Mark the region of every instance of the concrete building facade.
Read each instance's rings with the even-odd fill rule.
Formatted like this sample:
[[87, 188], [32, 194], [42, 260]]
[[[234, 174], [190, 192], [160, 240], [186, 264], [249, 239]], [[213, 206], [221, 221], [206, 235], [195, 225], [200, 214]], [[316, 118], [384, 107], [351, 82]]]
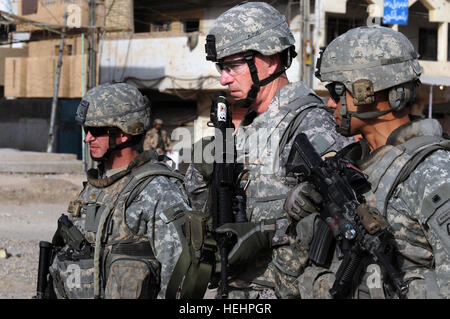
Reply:
[[[234, 0], [210, 1], [198, 0], [188, 1], [105, 0], [96, 2], [96, 22], [98, 35], [97, 60], [97, 83], [126, 81], [135, 85], [152, 100], [154, 116], [162, 118], [170, 132], [177, 127], [187, 127], [194, 135], [194, 141], [205, 135], [211, 134], [211, 129], [207, 125], [212, 97], [216, 91], [226, 89], [219, 84], [219, 76], [213, 64], [205, 60], [204, 46], [206, 36], [212, 24], [219, 14], [242, 1]], [[286, 0], [282, 1], [269, 1], [286, 17], [295, 37], [298, 56], [287, 73], [290, 81], [304, 80], [321, 95], [327, 95], [324, 85], [313, 76], [317, 56], [320, 48], [326, 46], [332, 39], [353, 27], [383, 22], [384, 0]], [[414, 112], [428, 114], [432, 103], [431, 116], [439, 119], [446, 130], [450, 132], [450, 83], [449, 40], [450, 0], [409, 0], [409, 19], [407, 25], [386, 25], [405, 34], [411, 41], [421, 56], [420, 62], [424, 69], [421, 86]], [[80, 5], [79, 26], [70, 28], [67, 32], [59, 94], [60, 98], [79, 99], [86, 88], [86, 73], [88, 54], [88, 45], [82, 34], [88, 35], [88, 7], [85, 0], [18, 0], [19, 16], [47, 24], [60, 31], [62, 25], [62, 15], [69, 5]], [[5, 96], [9, 98], [48, 98], [52, 96], [59, 35], [30, 24], [21, 23], [17, 30], [32, 33], [27, 57], [5, 58]], [[305, 65], [304, 54], [305, 40], [311, 40], [313, 50], [312, 65]], [[243, 110], [234, 110], [237, 119], [243, 115]], [[28, 8], [25, 15], [23, 3], [37, 7]]]

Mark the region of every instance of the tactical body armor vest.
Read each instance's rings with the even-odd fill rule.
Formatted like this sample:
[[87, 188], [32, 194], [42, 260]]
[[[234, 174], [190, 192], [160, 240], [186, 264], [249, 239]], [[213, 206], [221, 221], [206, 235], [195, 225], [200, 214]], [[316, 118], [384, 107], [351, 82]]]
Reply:
[[[148, 239], [145, 235], [137, 235], [127, 225], [125, 211], [137, 195], [157, 176], [176, 177], [181, 188], [182, 175], [176, 173], [164, 163], [155, 161], [153, 152], [145, 152], [129, 165], [127, 169], [105, 179], [97, 179], [98, 171], [94, 170], [88, 171], [88, 181], [77, 199], [69, 205], [68, 211], [72, 214], [72, 222], [82, 233], [87, 241], [93, 248], [90, 254], [83, 256], [64, 248], [58, 253], [50, 270], [59, 297], [68, 298], [116, 298], [120, 297], [131, 298], [155, 298], [159, 290], [159, 279], [160, 265], [155, 257]], [[130, 287], [130, 295], [124, 296], [118, 295], [117, 282], [125, 283], [127, 281], [141, 281], [140, 291], [134, 291], [136, 287]], [[183, 217], [175, 222], [179, 224], [185, 221]], [[174, 216], [166, 216], [169, 221]], [[81, 280], [77, 281], [77, 271]]]
[[[408, 178], [411, 173], [417, 166], [421, 162], [429, 155], [433, 152], [439, 149], [450, 149], [450, 141], [438, 135], [417, 135], [409, 138], [403, 143], [396, 145], [386, 145], [377, 150], [369, 158], [358, 163], [360, 168], [368, 175], [371, 186], [371, 192], [365, 195], [368, 203], [375, 207], [385, 216], [387, 215], [387, 205], [397, 186]], [[424, 119], [412, 125], [419, 125], [432, 129], [434, 120]]]
[[[280, 155], [289, 140], [293, 138], [296, 131], [308, 112], [319, 105], [323, 105], [323, 100], [301, 82], [287, 84], [279, 91], [271, 104], [271, 108], [248, 124], [244, 123], [252, 116], [248, 113], [239, 127], [236, 134], [237, 163], [244, 163], [243, 168], [247, 173], [243, 174], [239, 185], [246, 191], [246, 213], [248, 221], [257, 222], [266, 219], [282, 217], [284, 201], [291, 187], [286, 182], [284, 164], [273, 160], [279, 160]], [[177, 298], [177, 288], [184, 283], [181, 295], [185, 298], [202, 298], [211, 273], [212, 267], [197, 257], [188, 249], [184, 249], [168, 286], [166, 297], [171, 298]], [[236, 272], [241, 281], [267, 287], [273, 287], [272, 280], [264, 274], [271, 259], [271, 251], [261, 254], [255, 262]], [[197, 247], [196, 251], [200, 253], [200, 246], [215, 246], [214, 240], [206, 235], [207, 243], [202, 235], [190, 245]], [[331, 145], [326, 145], [327, 141], [319, 138], [314, 145], [319, 149], [325, 150]], [[193, 220], [200, 219], [208, 220], [208, 212], [193, 215]], [[211, 174], [207, 169], [203, 169], [202, 173]], [[230, 298], [238, 297], [230, 294]], [[186, 280], [182, 280], [186, 273]], [[203, 207], [208, 207], [207, 202]], [[258, 278], [254, 279], [256, 273]], [[204, 226], [199, 228], [209, 228]], [[206, 277], [207, 281], [203, 281]]]
[[[404, 182], [422, 161], [433, 152], [442, 149], [450, 150], [450, 141], [441, 137], [438, 123], [434, 120], [427, 119], [406, 124], [404, 128], [392, 133], [386, 144], [370, 154], [368, 147], [364, 142], [355, 143], [348, 146], [339, 152], [357, 162], [359, 168], [366, 174], [371, 185], [371, 190], [365, 194], [366, 202], [371, 206], [375, 207], [386, 217], [393, 214], [389, 214], [389, 209], [396, 209], [388, 206], [389, 201], [397, 196], [396, 192], [397, 186]], [[336, 256], [336, 251], [329, 269], [316, 266], [306, 268], [299, 281], [298, 287], [302, 298], [308, 299], [313, 298], [330, 298], [327, 287], [332, 287], [335, 278], [335, 274], [341, 262]], [[353, 298], [358, 299], [377, 299], [395, 296], [394, 290], [385, 284], [383, 270], [372, 260], [365, 260], [361, 267], [365, 267], [357, 289], [354, 289]], [[418, 266], [403, 259], [402, 270], [406, 270], [405, 280], [422, 279], [429, 295], [433, 295], [438, 289], [435, 278], [431, 271], [422, 272], [423, 277], [415, 273], [408, 274], [408, 270]], [[313, 214], [304, 219], [310, 220], [309, 227], [302, 227], [303, 230], [312, 229], [313, 216], [318, 214]], [[405, 246], [402, 253], [408, 254], [408, 250], [413, 246]], [[431, 265], [418, 265], [422, 268], [433, 266]], [[380, 285], [372, 285], [368, 283], [380, 283]], [[416, 240], [416, 238], [409, 238], [409, 241]], [[426, 211], [424, 215], [433, 213]]]
[[[394, 214], [389, 214], [389, 209], [396, 209], [387, 205], [391, 199], [397, 196], [397, 186], [404, 182], [416, 168], [427, 156], [436, 151], [441, 149], [450, 151], [450, 140], [443, 138], [438, 124], [436, 120], [426, 119], [421, 120], [409, 123], [393, 132], [388, 139], [387, 144], [381, 147], [365, 158], [358, 161], [358, 166], [366, 174], [371, 185], [371, 190], [365, 194], [366, 201], [370, 206], [375, 207], [386, 217], [396, 215], [394, 210]], [[368, 288], [366, 284], [367, 274], [366, 274], [356, 294], [360, 294], [355, 298], [360, 298], [366, 293], [372, 298], [381, 298], [385, 296], [383, 292]], [[425, 280], [429, 296], [439, 290], [435, 282], [435, 278], [432, 272], [424, 272], [426, 278], [419, 278]], [[402, 258], [401, 263], [403, 269], [415, 269], [418, 265]], [[421, 210], [421, 215], [430, 217], [434, 213], [434, 209], [427, 210], [426, 205], [422, 205]], [[399, 247], [401, 253], [407, 256], [410, 245], [417, 240], [410, 238], [410, 242], [404, 247]], [[417, 276], [417, 274], [408, 274], [407, 270], [405, 277], [406, 280], [411, 280], [413, 276]], [[420, 223], [426, 224], [428, 220], [420, 218]], [[430, 264], [422, 266], [433, 268], [434, 267]], [[395, 136], [397, 141], [393, 141]], [[425, 246], [421, 249], [426, 250]], [[398, 141], [404, 141], [399, 144]], [[444, 201], [445, 197], [441, 196]]]
[[[311, 109], [323, 103], [321, 99], [311, 90], [307, 89], [301, 81], [284, 86], [277, 94], [278, 103], [264, 113], [260, 115], [248, 126], [239, 126], [236, 135], [237, 162], [244, 163], [244, 170], [248, 170], [248, 177], [244, 179], [242, 184], [249, 184], [246, 191], [247, 197], [247, 220], [256, 222], [264, 219], [277, 218], [281, 217], [284, 201], [290, 189], [286, 182], [284, 164], [279, 161], [280, 155], [288, 140], [290, 140], [303, 119]], [[322, 149], [327, 147], [321, 147], [315, 146]]]
[[[390, 201], [398, 196], [397, 186], [404, 182], [416, 168], [428, 156], [438, 150], [450, 150], [450, 140], [443, 138], [436, 120], [426, 119], [406, 124], [410, 132], [406, 132], [404, 127], [400, 134], [405, 135], [403, 143], [391, 145], [389, 137], [386, 145], [376, 151], [367, 159], [360, 162], [359, 167], [368, 175], [371, 186], [371, 191], [365, 194], [368, 204], [377, 208], [385, 217], [397, 215], [395, 210], [399, 207], [390, 207], [396, 204], [387, 205]], [[433, 265], [429, 263], [417, 264], [418, 260], [412, 262], [415, 258], [410, 256], [411, 252], [418, 249], [422, 250], [421, 254], [426, 255], [430, 248], [422, 247], [421, 243], [425, 238], [410, 238], [408, 242], [403, 242], [399, 247], [401, 254], [407, 258], [401, 258], [402, 269], [408, 269], [405, 274], [405, 280], [424, 279], [428, 296], [433, 296], [437, 298], [439, 289], [436, 285], [436, 279], [433, 271], [421, 271], [423, 278], [412, 270], [418, 267], [426, 267], [433, 270]], [[432, 221], [432, 216], [443, 201], [450, 195], [441, 186], [433, 194], [429, 194], [427, 198], [437, 195], [441, 202], [427, 205], [427, 199], [423, 201], [422, 207], [418, 207], [420, 211], [419, 223], [433, 228], [438, 233], [442, 227], [428, 224]], [[418, 294], [411, 287], [408, 295]], [[443, 234], [441, 238], [448, 238], [448, 234]], [[389, 210], [394, 210], [390, 214]], [[394, 232], [399, 230], [394, 228]]]
[[[294, 185], [289, 185], [286, 180], [284, 164], [280, 156], [288, 141], [292, 139], [296, 131], [309, 111], [323, 104], [322, 100], [311, 90], [306, 87], [302, 82], [288, 84], [280, 89], [270, 107], [266, 112], [256, 117], [250, 125], [240, 125], [236, 134], [237, 163], [244, 163], [244, 170], [248, 171], [241, 182], [241, 187], [246, 188], [246, 212], [248, 221], [257, 222], [266, 219], [283, 217], [283, 205], [289, 191]], [[255, 262], [239, 270], [238, 278], [247, 282], [273, 288], [271, 271], [267, 268], [272, 258], [271, 251], [260, 254]], [[330, 146], [326, 140], [317, 139], [313, 143], [317, 149], [324, 150]], [[255, 273], [260, 275], [255, 279]]]

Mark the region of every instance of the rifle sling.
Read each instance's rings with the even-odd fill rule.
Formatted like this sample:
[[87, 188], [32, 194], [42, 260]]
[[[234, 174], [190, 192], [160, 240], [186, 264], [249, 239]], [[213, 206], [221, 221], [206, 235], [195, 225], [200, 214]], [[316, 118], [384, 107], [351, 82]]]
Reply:
[[186, 244], [183, 248], [182, 252], [173, 271], [167, 287], [165, 298], [168, 299], [175, 299], [178, 297], [181, 299], [189, 298], [190, 299], [202, 299], [207, 288], [213, 268], [213, 264], [198, 261], [194, 263], [191, 252], [192, 246]]

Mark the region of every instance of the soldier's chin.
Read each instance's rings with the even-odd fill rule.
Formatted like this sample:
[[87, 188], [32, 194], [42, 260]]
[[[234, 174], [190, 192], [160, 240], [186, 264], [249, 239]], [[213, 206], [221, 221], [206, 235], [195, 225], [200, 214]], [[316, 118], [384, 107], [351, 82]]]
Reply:
[[100, 157], [93, 156], [92, 151], [90, 154], [92, 160], [99, 162], [103, 161], [104, 159], [103, 155]]

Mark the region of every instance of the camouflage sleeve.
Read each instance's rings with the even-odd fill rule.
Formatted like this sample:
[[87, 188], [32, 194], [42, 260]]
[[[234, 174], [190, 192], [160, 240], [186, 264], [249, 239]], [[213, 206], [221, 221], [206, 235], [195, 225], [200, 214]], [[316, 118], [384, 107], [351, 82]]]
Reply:
[[190, 164], [187, 170], [185, 175], [184, 182], [187, 194], [190, 200], [191, 205], [194, 210], [202, 210], [204, 205], [207, 200], [208, 188], [208, 184], [203, 175], [195, 168], [193, 164]]
[[305, 133], [319, 154], [323, 155], [330, 152], [337, 152], [347, 145], [355, 141], [353, 137], [345, 137], [339, 134], [336, 130], [336, 122], [332, 114], [322, 108], [315, 108], [313, 109], [306, 112], [308, 112], [297, 128], [293, 136], [288, 142], [281, 153], [280, 163], [283, 167], [287, 162], [288, 156], [295, 138], [300, 133]]
[[148, 238], [156, 258], [161, 264], [161, 289], [157, 298], [164, 298], [168, 282], [182, 249], [182, 245], [176, 228], [173, 222], [166, 219], [163, 215], [166, 211], [175, 206], [182, 207], [185, 211], [189, 211], [190, 209], [186, 195], [180, 190], [176, 184], [165, 177], [160, 176], [153, 179], [136, 198], [126, 211], [127, 223], [131, 230], [140, 235], [146, 235]]
[[[388, 204], [388, 220], [393, 227], [400, 251], [406, 258], [414, 264], [431, 268], [435, 265], [435, 274], [441, 295], [450, 299], [450, 219], [450, 194], [448, 190], [450, 186], [450, 151], [439, 150], [427, 157], [410, 175], [407, 180], [398, 186]], [[439, 203], [434, 209], [427, 209], [426, 201]]]

